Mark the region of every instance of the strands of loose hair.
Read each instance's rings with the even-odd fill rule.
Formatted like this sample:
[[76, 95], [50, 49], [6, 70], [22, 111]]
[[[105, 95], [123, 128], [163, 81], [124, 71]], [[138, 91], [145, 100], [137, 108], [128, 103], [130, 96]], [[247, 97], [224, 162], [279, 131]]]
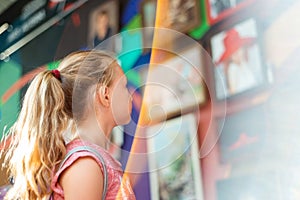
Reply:
[[65, 142], [63, 136], [65, 132], [69, 129], [75, 132], [77, 123], [84, 119], [88, 103], [88, 99], [89, 89], [98, 84], [102, 84], [109, 85], [113, 78], [113, 64], [115, 61], [112, 56], [104, 52], [96, 51], [80, 51], [69, 55], [61, 62], [58, 68], [61, 76], [61, 81], [54, 77], [51, 71], [45, 71], [38, 74], [31, 83], [25, 95], [20, 113], [16, 122], [10, 129], [3, 140], [10, 138], [11, 142], [5, 156], [5, 163], [9, 171], [14, 178], [14, 185], [8, 192], [5, 199], [47, 199], [51, 193], [51, 181], [53, 173], [66, 154]]

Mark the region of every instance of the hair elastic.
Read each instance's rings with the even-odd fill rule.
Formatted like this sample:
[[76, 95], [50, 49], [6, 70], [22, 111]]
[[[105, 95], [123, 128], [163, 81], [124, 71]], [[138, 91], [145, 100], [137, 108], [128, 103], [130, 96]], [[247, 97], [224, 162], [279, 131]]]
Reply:
[[55, 70], [51, 70], [52, 73], [55, 77], [56, 78], [60, 81], [61, 81], [60, 71], [56, 69]]

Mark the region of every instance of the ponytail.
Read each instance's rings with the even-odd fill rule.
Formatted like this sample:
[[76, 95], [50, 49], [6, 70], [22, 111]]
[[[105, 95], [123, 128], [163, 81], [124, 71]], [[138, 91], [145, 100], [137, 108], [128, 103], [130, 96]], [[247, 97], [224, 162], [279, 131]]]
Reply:
[[9, 148], [5, 159], [11, 174], [15, 178], [13, 187], [7, 194], [6, 199], [46, 199], [52, 191], [50, 187], [53, 173], [66, 154], [66, 149], [63, 134], [69, 127], [71, 132], [75, 132], [75, 124], [79, 123], [85, 119], [87, 108], [90, 104], [90, 90], [95, 89], [97, 84], [101, 83], [108, 86], [112, 82], [114, 69], [113, 65], [116, 61], [112, 56], [104, 52], [98, 51], [80, 51], [71, 54], [63, 59], [56, 71], [46, 71], [42, 72], [36, 76], [30, 85], [25, 95], [21, 110], [17, 120], [10, 130], [6, 138], [11, 137], [12, 141]]
[[44, 71], [36, 76], [30, 85], [25, 95], [23, 102], [21, 111], [17, 120], [11, 129], [9, 134], [12, 138], [12, 142], [6, 156], [6, 160], [9, 169], [15, 179], [14, 185], [7, 195], [6, 199], [41, 199], [51, 193], [50, 186], [52, 173], [55, 168], [61, 161], [66, 152], [63, 136], [63, 132], [67, 129], [70, 117], [67, 113], [65, 103], [65, 96], [61, 85], [61, 81], [52, 71]]

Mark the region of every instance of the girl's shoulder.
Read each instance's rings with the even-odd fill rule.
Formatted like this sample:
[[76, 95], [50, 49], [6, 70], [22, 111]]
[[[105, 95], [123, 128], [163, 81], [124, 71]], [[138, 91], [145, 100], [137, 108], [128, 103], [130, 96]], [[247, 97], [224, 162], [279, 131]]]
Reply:
[[[108, 151], [101, 147], [97, 145], [90, 143], [86, 141], [83, 141], [79, 139], [76, 139], [67, 144], [67, 152], [68, 152], [75, 148], [80, 147], [86, 147], [84, 146], [91, 148], [95, 150], [102, 156], [105, 163], [108, 168], [112, 168], [116, 170], [122, 171], [121, 163], [119, 161], [112, 157], [112, 156]], [[76, 158], [89, 155], [95, 158], [99, 161], [99, 160], [96, 155], [90, 152], [86, 151], [75, 152], [70, 158], [70, 162], [68, 158], [68, 160], [70, 163], [73, 159], [77, 159]]]
[[[106, 150], [99, 146], [88, 142], [77, 139], [76, 139], [67, 144], [67, 153], [73, 150], [78, 147], [88, 147], [93, 149], [96, 150], [98, 154], [100, 154], [103, 159], [105, 165], [108, 178], [108, 186], [110, 186], [119, 175], [122, 174], [122, 170], [120, 162], [119, 162], [110, 155]], [[88, 151], [79, 151], [74, 153], [64, 162], [64, 163], [60, 168], [60, 169], [53, 174], [53, 176], [51, 186], [52, 189], [57, 196], [64, 196], [63, 191], [60, 185], [59, 184], [59, 179], [61, 174], [69, 167], [79, 159], [82, 158], [87, 157], [91, 157], [96, 160], [103, 174], [104, 172], [105, 174], [102, 162], [96, 154]], [[60, 198], [56, 198], [54, 199], [58, 199]]]

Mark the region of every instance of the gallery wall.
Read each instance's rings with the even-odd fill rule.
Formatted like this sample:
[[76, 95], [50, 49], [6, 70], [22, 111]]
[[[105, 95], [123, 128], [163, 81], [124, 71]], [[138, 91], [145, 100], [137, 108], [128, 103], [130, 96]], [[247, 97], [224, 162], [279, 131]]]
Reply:
[[[160, 105], [168, 113], [159, 118], [145, 133], [152, 135], [163, 121], [167, 127], [158, 133], [165, 134], [147, 142], [144, 150], [156, 151], [156, 145], [172, 140], [168, 150], [163, 155], [176, 152], [177, 146], [182, 148], [180, 156], [188, 160], [172, 159], [175, 163], [161, 167], [154, 173], [142, 173], [135, 176], [134, 189], [138, 199], [171, 199], [166, 193], [182, 198], [191, 197], [212, 200], [251, 198], [260, 199], [296, 199], [299, 186], [296, 181], [299, 174], [296, 170], [299, 164], [299, 150], [297, 146], [298, 116], [298, 80], [299, 70], [298, 64], [299, 40], [299, 16], [298, 12], [300, 5], [298, 1], [269, 0], [265, 1], [251, 0], [232, 1], [196, 0], [181, 1], [169, 0], [159, 4], [165, 9], [164, 13], [156, 13], [161, 9], [155, 0], [135, 0], [121, 1], [109, 0], [105, 1], [71, 1], [66, 4], [53, 4], [49, 0], [30, 16], [17, 19], [13, 24], [15, 28], [0, 35], [2, 53], [16, 44], [20, 46], [2, 57], [0, 64], [0, 130], [7, 130], [16, 119], [28, 84], [35, 74], [42, 70], [56, 68], [62, 58], [72, 51], [90, 49], [95, 47], [93, 36], [95, 30], [94, 17], [97, 12], [104, 10], [108, 12], [113, 40], [113, 46], [105, 46], [115, 52], [128, 79], [134, 96], [134, 108], [130, 124], [124, 127], [121, 138], [116, 136], [114, 142], [120, 147], [116, 153], [125, 169], [139, 121], [143, 92], [150, 61], [156, 56], [162, 64], [171, 68], [157, 68], [151, 72], [150, 80], [165, 84], [172, 91], [180, 104], [173, 103], [168, 92], [160, 88], [152, 87], [152, 97], [162, 97], [149, 99], [150, 103]], [[155, 32], [152, 28], [145, 32], [138, 28], [147, 27], [154, 27], [157, 15], [167, 20], [159, 26], [176, 30], [183, 39], [174, 40], [171, 47], [174, 52], [150, 52], [149, 47], [144, 48]], [[16, 28], [28, 25], [35, 12], [40, 14], [41, 20], [29, 29], [17, 35]], [[183, 171], [189, 177], [190, 190], [183, 187], [185, 179], [180, 179], [180, 172], [167, 169], [181, 169], [185, 162], [189, 167]], [[238, 49], [243, 49], [244, 59], [241, 63], [244, 70], [240, 70], [232, 57]], [[188, 90], [194, 94], [175, 93], [182, 83], [188, 83]], [[166, 175], [179, 180], [178, 184], [184, 192], [178, 192], [168, 179]], [[161, 165], [159, 156], [146, 161], [147, 167]], [[182, 129], [177, 129], [178, 134], [173, 138], [169, 135], [179, 124]], [[181, 77], [177, 83], [167, 77]], [[200, 73], [196, 78], [189, 79], [189, 75]], [[40, 29], [48, 22], [48, 29]], [[172, 72], [174, 76], [163, 76]], [[31, 38], [36, 31], [40, 33]]]

